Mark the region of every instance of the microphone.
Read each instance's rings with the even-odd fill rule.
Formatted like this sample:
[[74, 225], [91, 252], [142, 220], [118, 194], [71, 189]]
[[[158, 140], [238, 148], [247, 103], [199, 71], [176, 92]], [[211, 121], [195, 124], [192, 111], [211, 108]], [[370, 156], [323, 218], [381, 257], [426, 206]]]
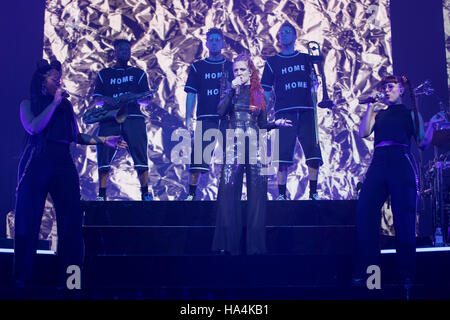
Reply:
[[59, 83], [59, 86], [58, 84], [57, 88], [62, 90], [61, 95], [62, 98], [69, 98], [70, 96], [65, 89], [63, 89], [61, 85], [63, 84]]
[[240, 85], [240, 84], [234, 88], [235, 90], [235, 95], [238, 96], [239, 95]]
[[373, 103], [377, 102], [381, 100], [385, 97], [385, 94], [381, 93], [378, 93], [373, 97], [359, 98], [359, 102], [360, 104]]

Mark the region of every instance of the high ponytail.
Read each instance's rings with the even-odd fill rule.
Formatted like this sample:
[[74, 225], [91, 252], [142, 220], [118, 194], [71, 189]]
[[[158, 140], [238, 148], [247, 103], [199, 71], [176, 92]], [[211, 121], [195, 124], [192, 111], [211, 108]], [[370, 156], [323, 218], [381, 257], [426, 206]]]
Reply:
[[41, 59], [36, 62], [36, 69], [32, 77], [30, 85], [30, 97], [31, 101], [32, 101], [38, 98], [42, 95], [42, 88], [46, 73], [51, 70], [54, 69], [60, 72], [62, 68], [60, 62], [56, 60], [51, 61], [50, 64], [46, 59]]

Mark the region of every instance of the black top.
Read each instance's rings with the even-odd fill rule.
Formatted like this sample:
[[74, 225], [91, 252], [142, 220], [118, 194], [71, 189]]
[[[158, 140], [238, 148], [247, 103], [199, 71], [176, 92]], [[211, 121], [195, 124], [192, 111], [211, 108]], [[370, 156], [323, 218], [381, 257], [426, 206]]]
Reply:
[[223, 76], [227, 82], [231, 82], [233, 78], [232, 63], [224, 59], [217, 61], [212, 61], [208, 59], [203, 59], [192, 64], [190, 68], [187, 80], [184, 89], [185, 92], [197, 94], [198, 99], [197, 104], [196, 115], [197, 119], [208, 117], [218, 117], [217, 110], [217, 106], [220, 100], [222, 90], [228, 86], [226, 82], [221, 89], [221, 81]]
[[[77, 131], [72, 104], [67, 99], [63, 99], [60, 104], [56, 108], [46, 127], [38, 134], [30, 135], [30, 144], [41, 145], [47, 141], [62, 142], [66, 143], [75, 142], [77, 139]], [[54, 97], [49, 95], [45, 95], [33, 100], [31, 103], [31, 110], [34, 116], [37, 116], [53, 101]]]
[[[48, 142], [57, 142], [66, 144], [67, 146], [72, 142], [76, 142], [78, 132], [75, 121], [75, 118], [72, 106], [68, 99], [63, 99], [60, 104], [55, 110], [46, 127], [40, 132], [36, 134], [29, 134], [27, 138], [27, 144], [35, 148], [35, 154], [41, 153], [46, 147]], [[53, 96], [47, 95], [37, 97], [31, 100], [31, 112], [36, 118], [53, 100]]]
[[[141, 69], [129, 66], [123, 68], [114, 66], [116, 67], [107, 68], [100, 70], [95, 83], [94, 96], [104, 96], [116, 98], [127, 93], [140, 93], [149, 91], [149, 88], [146, 73]], [[129, 116], [138, 116], [143, 117], [138, 102], [133, 102], [128, 105], [129, 111]]]
[[379, 111], [375, 118], [374, 133], [375, 131], [375, 145], [383, 141], [391, 141], [406, 145], [410, 144], [411, 137], [413, 137], [415, 131], [411, 112], [412, 111], [402, 104], [390, 105], [387, 109]]
[[274, 123], [267, 123], [267, 112], [266, 108], [262, 109], [250, 110], [250, 86], [246, 86], [241, 86], [241, 87], [237, 96], [234, 89], [228, 89], [224, 98], [219, 103], [217, 112], [220, 116], [229, 115], [231, 123], [236, 122], [246, 122], [250, 124], [253, 123], [255, 127], [262, 129], [266, 129], [270, 130], [277, 127]]
[[284, 55], [280, 53], [267, 59], [265, 65], [263, 75], [261, 79], [261, 85], [265, 91], [271, 91], [274, 87], [275, 101], [275, 113], [282, 111], [287, 111], [301, 109], [309, 109], [313, 108], [311, 96], [311, 63], [309, 55], [295, 51], [292, 55]]

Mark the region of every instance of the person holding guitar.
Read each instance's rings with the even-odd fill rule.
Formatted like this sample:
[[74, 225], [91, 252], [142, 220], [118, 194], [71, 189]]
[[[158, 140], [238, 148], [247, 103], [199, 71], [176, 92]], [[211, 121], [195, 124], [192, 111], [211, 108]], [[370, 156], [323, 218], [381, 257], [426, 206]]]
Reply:
[[[144, 116], [140, 110], [140, 106], [147, 106], [149, 103], [149, 98], [142, 98], [138, 101], [122, 99], [121, 98], [135, 94], [143, 93], [149, 91], [146, 72], [141, 69], [127, 65], [131, 55], [131, 45], [130, 41], [123, 39], [114, 40], [114, 51], [116, 62], [114, 66], [100, 70], [95, 84], [94, 95], [95, 103], [97, 107], [107, 108], [112, 105], [117, 106], [117, 101], [119, 101], [120, 111], [124, 110], [125, 116], [120, 122], [116, 117], [108, 118], [101, 120], [98, 133], [100, 136], [121, 135], [128, 145], [128, 149], [133, 160], [134, 166], [137, 171], [141, 189], [141, 200], [146, 201], [154, 200], [153, 199], [148, 189], [148, 158], [147, 149], [148, 145], [146, 125]], [[109, 177], [110, 165], [116, 153], [114, 149], [97, 145], [98, 160], [99, 186], [98, 201], [103, 201], [107, 199], [106, 192], [107, 181]]]

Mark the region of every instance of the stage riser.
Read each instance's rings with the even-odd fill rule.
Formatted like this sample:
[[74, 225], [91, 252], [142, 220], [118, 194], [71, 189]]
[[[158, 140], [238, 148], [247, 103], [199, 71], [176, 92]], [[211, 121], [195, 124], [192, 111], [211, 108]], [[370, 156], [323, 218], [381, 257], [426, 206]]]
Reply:
[[[84, 227], [84, 236], [87, 254], [147, 254], [170, 255], [212, 254], [211, 248], [215, 227]], [[268, 254], [352, 254], [354, 243], [354, 226], [311, 226], [275, 227], [267, 226], [266, 231], [266, 242]]]
[[[215, 222], [217, 201], [156, 201], [150, 202], [124, 201], [122, 202], [83, 202], [83, 209], [85, 216], [84, 224], [88, 226], [99, 226], [103, 225], [114, 226], [214, 226]], [[267, 208], [266, 225], [280, 226], [307, 225], [351, 225], [355, 224], [356, 201], [351, 200], [345, 201], [330, 201], [268, 201]], [[247, 202], [241, 201], [243, 220], [245, 222]]]
[[[348, 255], [267, 255], [263, 256], [209, 256], [175, 257], [133, 256], [124, 257], [118, 256], [101, 256], [93, 257], [89, 264], [90, 268], [86, 269], [87, 281], [92, 287], [117, 288], [168, 287], [203, 287], [242, 288], [304, 286], [329, 286], [336, 287], [348, 285], [352, 275], [352, 257]], [[447, 271], [450, 267], [450, 253], [440, 253], [432, 254], [428, 253], [418, 255], [417, 262], [417, 283], [450, 286], [450, 275]], [[382, 284], [399, 284], [396, 254], [382, 256], [380, 268], [382, 272]]]
[[129, 288], [148, 287], [237, 287], [245, 288], [267, 286], [289, 286], [304, 285], [308, 286], [321, 285], [337, 285], [344, 282], [344, 278], [348, 276], [347, 272], [351, 269], [349, 259], [333, 256], [255, 256], [248, 257], [242, 256], [213, 257], [200, 256], [192, 257], [129, 257], [122, 259], [116, 256], [93, 257], [92, 269], [87, 270], [87, 280], [92, 286], [105, 287], [125, 287]]
[[[119, 202], [83, 202], [84, 220], [84, 234], [87, 254], [140, 254], [177, 255], [210, 254], [216, 218], [217, 201], [154, 201], [150, 202], [132, 201]], [[311, 201], [267, 201], [266, 227], [267, 251], [272, 254], [351, 254], [353, 249], [355, 213], [357, 202], [352, 200], [346, 201]], [[247, 201], [241, 201], [243, 226], [245, 231]]]
[[[268, 299], [311, 299], [315, 298], [304, 294], [314, 289], [319, 298], [346, 299], [345, 293], [352, 293], [352, 299], [362, 298], [358, 293], [366, 295], [368, 299], [388, 297], [390, 288], [398, 287], [397, 257], [394, 253], [381, 256], [381, 273], [382, 291], [370, 292], [365, 288], [350, 292], [348, 285], [351, 279], [352, 257], [348, 255], [305, 255], [301, 256], [287, 255], [237, 256], [88, 256], [82, 271], [83, 288], [87, 298], [126, 298], [127, 293], [136, 294], [141, 290], [150, 289], [144, 294], [149, 298], [156, 299], [165, 298], [169, 299], [177, 298], [180, 291], [190, 289], [183, 298], [194, 298], [194, 291], [204, 294], [215, 292], [219, 294], [233, 293], [242, 298], [248, 293], [250, 298], [264, 297]], [[420, 299], [448, 299], [450, 292], [450, 252], [445, 252], [417, 253], [417, 290], [424, 290]], [[56, 256], [40, 255], [36, 259], [36, 270], [33, 283], [41, 287], [51, 287], [57, 285], [55, 280], [57, 261]], [[14, 293], [8, 286], [12, 278], [13, 254], [0, 254], [0, 298], [11, 299]], [[45, 299], [43, 291], [37, 290], [33, 299]]]

